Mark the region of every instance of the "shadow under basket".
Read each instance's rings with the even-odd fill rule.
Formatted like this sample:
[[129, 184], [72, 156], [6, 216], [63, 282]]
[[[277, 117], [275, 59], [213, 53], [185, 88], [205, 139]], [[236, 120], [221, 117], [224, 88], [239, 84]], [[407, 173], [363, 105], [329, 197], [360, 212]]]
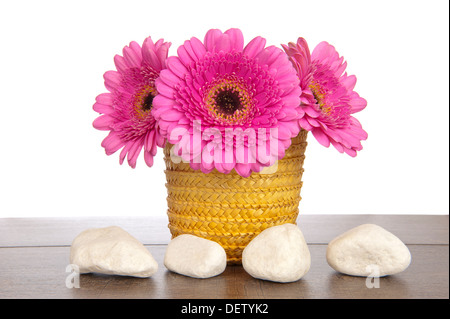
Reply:
[[298, 136], [292, 139], [292, 144], [286, 151], [284, 156], [275, 166], [267, 168], [260, 173], [253, 173], [247, 178], [241, 177], [234, 170], [228, 174], [221, 173], [215, 170], [208, 174], [203, 173], [199, 170], [193, 170], [188, 163], [174, 163], [170, 158], [170, 149], [173, 145], [167, 144], [164, 149], [165, 171], [166, 176], [169, 228], [173, 238], [182, 234], [190, 234], [211, 240], [220, 244], [226, 251], [228, 264], [241, 264], [242, 251], [253, 238], [266, 228], [287, 223], [296, 223], [299, 203], [301, 199], [300, 194], [302, 183], [303, 166], [305, 155], [307, 131], [301, 130]]

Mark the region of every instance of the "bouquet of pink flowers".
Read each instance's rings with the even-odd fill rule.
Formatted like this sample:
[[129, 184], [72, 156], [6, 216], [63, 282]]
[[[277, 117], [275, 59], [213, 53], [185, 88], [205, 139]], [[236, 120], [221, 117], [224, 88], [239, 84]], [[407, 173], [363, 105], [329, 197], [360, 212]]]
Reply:
[[177, 55], [168, 57], [170, 44], [161, 39], [154, 43], [149, 36], [141, 45], [133, 41], [123, 49], [123, 55], [113, 57], [117, 71], [108, 71], [104, 74], [105, 86], [109, 92], [97, 96], [93, 109], [102, 114], [92, 123], [96, 129], [110, 131], [102, 144], [108, 156], [120, 150], [120, 164], [127, 158], [129, 165], [134, 168], [143, 147], [145, 163], [151, 167], [158, 147], [164, 147], [167, 142], [174, 145], [174, 153], [190, 165], [192, 169], [208, 173], [214, 170], [227, 174], [234, 170], [242, 177], [248, 177], [253, 172], [259, 172], [283, 157], [293, 138], [302, 130], [310, 131], [320, 144], [327, 147], [331, 144], [340, 152], [354, 157], [362, 148], [361, 141], [367, 139], [367, 134], [353, 114], [365, 109], [367, 102], [354, 91], [356, 76], [345, 73], [346, 63], [333, 46], [324, 41], [318, 44], [311, 54], [306, 40], [302, 38], [281, 47], [267, 46], [265, 38], [257, 37], [245, 44], [242, 32], [238, 29], [230, 29], [224, 32], [213, 28], [207, 32], [203, 41], [193, 37], [178, 48]]

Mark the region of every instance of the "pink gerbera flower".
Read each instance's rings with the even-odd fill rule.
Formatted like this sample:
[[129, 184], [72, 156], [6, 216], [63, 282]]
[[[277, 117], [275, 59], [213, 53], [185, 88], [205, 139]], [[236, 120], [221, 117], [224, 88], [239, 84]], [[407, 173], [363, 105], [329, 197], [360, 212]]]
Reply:
[[[216, 168], [219, 172], [228, 173], [234, 169], [240, 175], [246, 177], [253, 172], [258, 172], [265, 166], [271, 165], [275, 159], [282, 158], [293, 137], [297, 136], [300, 130], [297, 119], [301, 92], [298, 77], [295, 70], [282, 50], [273, 46], [265, 47], [265, 39], [257, 36], [244, 47], [244, 39], [240, 29], [230, 29], [223, 33], [219, 29], [208, 30], [203, 43], [194, 36], [178, 48], [178, 55], [167, 59], [167, 69], [162, 71], [156, 85], [159, 95], [155, 97], [153, 113], [160, 126], [161, 133], [170, 143], [178, 145], [183, 150], [182, 158], [190, 163], [192, 169], [200, 169], [207, 174]], [[196, 133], [202, 133], [196, 148], [195, 143]], [[257, 151], [255, 146], [261, 147], [264, 152]], [[273, 141], [277, 146], [273, 147]]]
[[114, 59], [117, 71], [108, 71], [104, 74], [105, 86], [110, 93], [104, 93], [97, 96], [93, 109], [102, 114], [92, 123], [96, 129], [110, 131], [109, 135], [103, 140], [102, 144], [108, 156], [122, 148], [119, 158], [121, 165], [126, 157], [129, 165], [134, 169], [141, 150], [144, 147], [144, 158], [147, 165], [151, 166], [158, 147], [164, 145], [164, 140], [158, 132], [156, 122], [151, 112], [153, 105], [153, 100], [157, 93], [155, 82], [165, 65], [170, 43], [164, 42], [162, 38], [154, 44], [149, 36], [143, 43], [142, 48], [137, 42], [132, 42], [123, 49], [123, 56], [116, 55]]
[[302, 108], [304, 113], [299, 122], [302, 128], [311, 132], [321, 145], [327, 147], [331, 144], [341, 153], [345, 152], [353, 157], [362, 149], [361, 140], [367, 139], [367, 134], [357, 119], [351, 115], [362, 110], [367, 106], [366, 100], [362, 98], [353, 90], [357, 80], [354, 75], [349, 76], [345, 73], [346, 63], [333, 46], [325, 42], [321, 42], [313, 51], [310, 56], [308, 45], [303, 38], [299, 38], [296, 44], [290, 42], [288, 46], [282, 46], [291, 59], [298, 72], [303, 92], [302, 97]]

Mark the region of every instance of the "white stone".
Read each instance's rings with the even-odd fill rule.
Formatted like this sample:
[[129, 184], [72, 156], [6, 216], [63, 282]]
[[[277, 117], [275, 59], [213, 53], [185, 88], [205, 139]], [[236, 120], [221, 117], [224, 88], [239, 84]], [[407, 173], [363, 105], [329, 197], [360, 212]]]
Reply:
[[103, 228], [94, 228], [88, 229], [80, 233], [73, 241], [71, 246], [70, 263], [78, 266], [81, 273], [96, 273], [140, 277], [150, 277], [157, 271], [158, 265], [156, 261], [148, 250], [137, 239], [121, 228], [117, 226], [111, 226]]
[[290, 223], [271, 227], [263, 231], [254, 238], [252, 240], [243, 251], [242, 262], [245, 271], [255, 278], [278, 282], [291, 282], [296, 281], [303, 277], [310, 269], [311, 261], [310, 253], [306, 242], [303, 235], [298, 226]]
[[407, 268], [411, 261], [411, 255], [409, 250], [403, 242], [397, 237], [388, 231], [381, 227], [373, 224], [363, 224], [348, 231], [340, 235], [331, 241], [328, 246], [326, 256], [328, 264], [337, 271], [348, 275], [378, 277], [395, 274], [401, 272]]
[[182, 234], [171, 240], [167, 248], [164, 261], [166, 268], [179, 274], [196, 278], [207, 278], [219, 275], [225, 270], [227, 262], [226, 252], [219, 244], [213, 241], [188, 234]]

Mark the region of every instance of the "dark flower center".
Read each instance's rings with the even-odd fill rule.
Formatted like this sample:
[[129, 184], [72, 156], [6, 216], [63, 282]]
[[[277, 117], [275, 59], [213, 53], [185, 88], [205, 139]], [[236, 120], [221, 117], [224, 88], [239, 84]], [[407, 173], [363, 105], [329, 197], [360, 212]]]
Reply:
[[150, 92], [145, 98], [143, 103], [142, 106], [142, 110], [145, 111], [151, 110], [153, 105], [152, 104], [154, 97]]
[[313, 96], [317, 102], [318, 103], [320, 103], [321, 102], [319, 97], [317, 93], [313, 90], [312, 89]]
[[241, 101], [238, 93], [233, 90], [225, 90], [218, 93], [215, 99], [217, 107], [222, 114], [228, 115], [232, 115], [238, 110], [242, 108]]
[[203, 98], [205, 108], [208, 110], [214, 123], [219, 123], [222, 125], [242, 125], [249, 122], [253, 117], [255, 110], [255, 101], [252, 92], [249, 88], [247, 83], [241, 78], [239, 78], [234, 75], [224, 75], [226, 76], [219, 77], [210, 83]]

